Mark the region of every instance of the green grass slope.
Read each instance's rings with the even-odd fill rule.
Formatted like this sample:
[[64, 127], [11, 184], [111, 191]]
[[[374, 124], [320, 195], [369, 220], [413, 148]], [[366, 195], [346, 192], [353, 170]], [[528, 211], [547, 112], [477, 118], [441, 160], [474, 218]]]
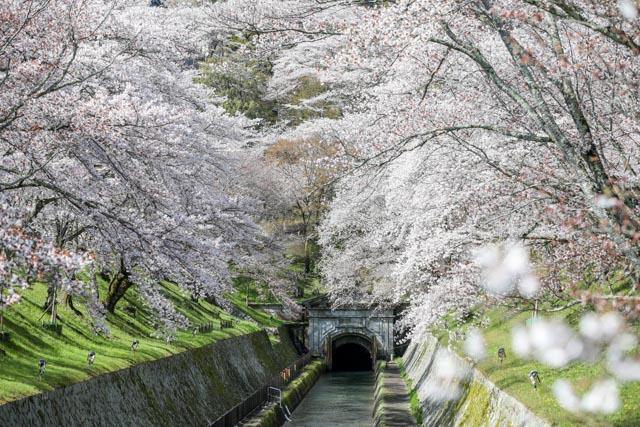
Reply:
[[[511, 331], [514, 326], [522, 324], [531, 317], [531, 313], [512, 313], [505, 309], [494, 309], [487, 312], [491, 323], [483, 331], [487, 348], [488, 357], [477, 365], [477, 368], [497, 386], [523, 403], [535, 413], [555, 425], [562, 426], [571, 426], [583, 424], [590, 426], [640, 426], [640, 382], [626, 383], [621, 388], [622, 408], [610, 416], [584, 416], [574, 414], [561, 408], [555, 400], [552, 390], [553, 383], [559, 379], [568, 379], [580, 395], [587, 391], [592, 383], [607, 376], [605, 368], [602, 362], [594, 364], [580, 363], [573, 363], [562, 369], [554, 369], [532, 360], [525, 360], [517, 357], [512, 349], [511, 342]], [[528, 373], [535, 368], [539, 373], [541, 382], [537, 390], [532, 387], [528, 379]], [[578, 310], [563, 313], [568, 323], [575, 327], [579, 317]], [[505, 362], [500, 364], [497, 353], [499, 347], [504, 347], [507, 354]], [[448, 334], [444, 331], [439, 331], [439, 340], [446, 345]], [[453, 347], [463, 354], [460, 343], [455, 343]]]
[[[235, 293], [227, 296], [227, 299], [232, 302], [233, 305], [245, 315], [249, 317], [254, 321], [263, 326], [268, 327], [277, 327], [285, 323], [282, 320], [261, 310], [251, 307], [246, 304], [246, 297], [241, 293]], [[248, 300], [252, 302], [254, 301]]]
[[[278, 322], [270, 319], [263, 313], [244, 306], [242, 298], [234, 301], [240, 310], [247, 311], [258, 322], [244, 321], [235, 321], [232, 328], [220, 329], [220, 318], [227, 320], [236, 320], [219, 308], [203, 300], [194, 302], [175, 285], [163, 283], [163, 292], [175, 305], [178, 311], [185, 315], [194, 326], [213, 322], [213, 331], [194, 334], [192, 330], [179, 331], [171, 343], [155, 336], [154, 317], [137, 296], [135, 289], [131, 290], [119, 304], [115, 313], [107, 315], [110, 337], [99, 336], [93, 332], [88, 314], [80, 301], [74, 305], [84, 314], [80, 317], [60, 303], [58, 312], [59, 322], [63, 325], [61, 336], [43, 328], [41, 322], [49, 319], [47, 314], [39, 320], [42, 314], [42, 305], [46, 298], [46, 286], [39, 284], [24, 292], [21, 303], [10, 308], [5, 314], [5, 329], [9, 331], [11, 339], [9, 343], [0, 343], [6, 354], [0, 357], [0, 404], [23, 397], [87, 379], [100, 374], [124, 368], [142, 362], [164, 357], [230, 337], [258, 330], [262, 326], [278, 326]], [[38, 379], [38, 361], [41, 357], [47, 361], [46, 373], [42, 379]], [[87, 355], [89, 351], [96, 351], [95, 363], [88, 366]], [[138, 352], [132, 352], [130, 346], [133, 339], [140, 341]], [[102, 293], [106, 290], [106, 283], [100, 283]]]

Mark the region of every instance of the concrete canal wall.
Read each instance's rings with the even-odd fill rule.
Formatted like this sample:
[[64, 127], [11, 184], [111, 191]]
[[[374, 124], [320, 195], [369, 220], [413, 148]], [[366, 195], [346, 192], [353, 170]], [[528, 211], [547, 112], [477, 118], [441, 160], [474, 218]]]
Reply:
[[[536, 416], [520, 402], [498, 388], [465, 360], [439, 344], [436, 338], [426, 334], [421, 340], [410, 345], [403, 357], [406, 372], [416, 390], [423, 411], [423, 426], [475, 426], [548, 427], [550, 424]], [[461, 382], [444, 382], [434, 373], [451, 371], [451, 359], [465, 373], [461, 378]], [[454, 399], [444, 399], [451, 396], [458, 396]]]
[[221, 341], [159, 360], [143, 363], [123, 370], [101, 375], [86, 381], [5, 404], [0, 407], [0, 426], [149, 426], [205, 426], [225, 413], [286, 366], [294, 361], [297, 354], [286, 330], [282, 329], [280, 333], [280, 343], [272, 345], [266, 332], [262, 331]]

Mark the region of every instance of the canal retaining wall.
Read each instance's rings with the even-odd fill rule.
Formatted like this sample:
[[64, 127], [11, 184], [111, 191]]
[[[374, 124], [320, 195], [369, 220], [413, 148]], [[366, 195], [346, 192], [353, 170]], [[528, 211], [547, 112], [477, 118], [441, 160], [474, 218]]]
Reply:
[[272, 344], [265, 330], [216, 342], [212, 344], [158, 360], [139, 364], [129, 368], [101, 375], [89, 380], [44, 393], [17, 400], [0, 406], [0, 425], [16, 427], [25, 426], [174, 426], [178, 425], [205, 426], [225, 413], [286, 366], [294, 361], [297, 354], [286, 330], [280, 330], [280, 343]]
[[438, 343], [437, 339], [431, 335], [426, 334], [422, 339], [414, 341], [408, 348], [403, 357], [404, 368], [412, 386], [416, 391], [422, 407], [423, 426], [509, 426], [546, 427], [550, 424], [536, 416], [520, 402], [498, 388], [468, 362]]
[[[288, 411], [293, 412], [309, 392], [326, 369], [326, 365], [324, 361], [320, 360], [315, 360], [307, 365], [301, 375], [290, 383], [282, 392], [282, 405], [286, 406]], [[246, 427], [278, 427], [285, 424], [286, 418], [283, 409], [280, 405], [272, 403], [268, 405], [261, 410], [250, 419], [243, 421], [242, 425]]]

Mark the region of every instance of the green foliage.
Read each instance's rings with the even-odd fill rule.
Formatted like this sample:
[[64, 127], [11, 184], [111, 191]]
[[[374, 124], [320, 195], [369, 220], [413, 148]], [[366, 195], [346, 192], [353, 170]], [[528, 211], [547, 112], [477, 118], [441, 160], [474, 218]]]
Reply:
[[320, 278], [315, 269], [316, 262], [320, 255], [320, 249], [317, 243], [313, 240], [308, 242], [307, 252], [311, 259], [312, 270], [310, 274], [305, 274], [305, 250], [303, 241], [290, 246], [285, 255], [291, 262], [287, 269], [297, 277], [297, 281], [296, 285], [302, 292], [302, 297], [298, 299], [301, 302], [308, 298], [314, 297], [324, 293], [325, 289], [322, 284]]
[[[167, 356], [211, 343], [218, 340], [258, 330], [258, 326], [251, 322], [237, 321], [233, 328], [220, 330], [220, 320], [233, 318], [217, 307], [205, 301], [194, 302], [175, 285], [162, 283], [163, 292], [175, 305], [177, 310], [188, 318], [194, 326], [210, 322], [215, 326], [212, 332], [193, 335], [192, 330], [178, 332], [174, 340], [170, 342], [155, 337], [154, 317], [133, 288], [126, 294], [113, 315], [109, 314], [107, 318], [111, 333], [108, 338], [92, 332], [91, 321], [80, 299], [74, 302], [82, 314], [81, 318], [61, 303], [58, 314], [63, 333], [59, 336], [41, 327], [39, 319], [42, 313], [42, 305], [46, 298], [46, 285], [34, 284], [31, 289], [24, 292], [22, 302], [6, 312], [5, 325], [11, 336], [10, 342], [0, 344], [6, 352], [6, 356], [0, 356], [0, 403], [5, 402], [84, 380], [97, 375], [124, 368], [139, 363]], [[46, 372], [42, 380], [38, 379], [38, 361], [42, 357], [48, 362]], [[95, 365], [87, 365], [87, 355], [89, 351], [96, 351]], [[129, 347], [135, 338], [140, 342], [139, 350], [133, 353]], [[106, 291], [107, 283], [99, 281], [101, 295]], [[262, 319], [256, 311], [253, 318]], [[268, 325], [277, 324], [269, 319]]]
[[266, 99], [266, 92], [268, 81], [271, 75], [271, 65], [268, 61], [252, 58], [248, 55], [236, 53], [237, 47], [241, 45], [247, 46], [248, 42], [238, 36], [229, 40], [230, 48], [223, 54], [211, 56], [200, 66], [200, 75], [195, 81], [212, 88], [223, 99], [220, 104], [229, 114], [243, 114], [252, 119], [263, 119], [270, 123], [274, 123], [279, 117], [294, 126], [311, 119], [321, 117], [336, 119], [341, 117], [341, 109], [327, 101], [318, 101], [305, 106], [304, 102], [322, 94], [327, 90], [326, 86], [316, 78], [307, 76], [299, 79], [299, 83], [292, 93], [287, 94], [281, 99], [277, 101]]
[[337, 119], [341, 117], [342, 113], [340, 108], [327, 101], [320, 101], [314, 102], [310, 105], [304, 105], [304, 101], [309, 100], [326, 92], [327, 88], [324, 84], [314, 77], [306, 76], [299, 79], [299, 83], [295, 90], [291, 93], [286, 101], [291, 107], [285, 108], [280, 108], [282, 118], [290, 122], [291, 125], [295, 126], [307, 120], [322, 117], [333, 119]]
[[263, 311], [250, 307], [246, 303], [246, 299], [244, 294], [240, 292], [227, 295], [226, 297], [235, 307], [260, 325], [268, 327], [274, 327], [281, 326], [284, 322], [281, 320], [270, 315]]
[[269, 288], [269, 286], [265, 283], [257, 281], [250, 277], [242, 276], [238, 276], [233, 279], [234, 287], [237, 291], [237, 295], [242, 297], [246, 301], [248, 295], [248, 301], [252, 303], [276, 303], [280, 302]]
[[200, 75], [195, 81], [214, 89], [215, 93], [224, 98], [220, 105], [230, 114], [234, 115], [239, 113], [253, 119], [263, 119], [271, 123], [275, 122], [277, 115], [274, 102], [264, 99], [268, 80], [271, 74], [271, 64], [266, 61], [249, 58], [248, 56], [234, 53], [237, 45], [247, 43], [237, 36], [235, 39], [230, 40], [231, 50], [222, 55], [215, 55], [208, 58], [200, 67]]

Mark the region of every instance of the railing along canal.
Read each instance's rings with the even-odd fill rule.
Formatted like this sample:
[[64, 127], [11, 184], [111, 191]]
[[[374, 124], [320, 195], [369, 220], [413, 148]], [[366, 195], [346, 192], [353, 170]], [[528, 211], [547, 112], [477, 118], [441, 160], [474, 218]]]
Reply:
[[303, 369], [311, 360], [311, 354], [305, 354], [283, 370], [277, 375], [273, 377], [264, 385], [257, 390], [243, 401], [228, 411], [214, 422], [210, 424], [210, 427], [233, 427], [257, 409], [260, 408], [269, 401], [269, 388], [276, 388], [281, 389], [296, 378], [302, 373]]

